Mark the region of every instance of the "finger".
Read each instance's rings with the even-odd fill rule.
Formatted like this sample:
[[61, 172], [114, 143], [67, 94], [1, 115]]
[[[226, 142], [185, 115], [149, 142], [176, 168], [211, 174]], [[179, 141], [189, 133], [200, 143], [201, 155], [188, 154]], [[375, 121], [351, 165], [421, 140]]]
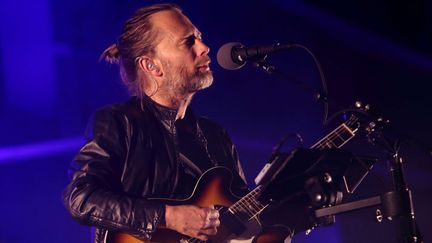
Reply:
[[213, 224], [215, 227], [219, 227], [219, 226], [221, 223], [219, 219], [215, 219], [217, 220], [214, 220]]
[[205, 211], [205, 215], [206, 217], [204, 218], [209, 219], [215, 219], [219, 218], [219, 211], [214, 209], [207, 208]]
[[213, 219], [209, 221], [209, 227], [218, 227], [220, 224], [220, 220], [218, 219]]
[[217, 228], [220, 224], [220, 220], [218, 219], [214, 219], [206, 221], [202, 228], [202, 229]]
[[219, 211], [217, 210], [212, 209], [210, 212], [209, 216], [210, 220], [212, 218], [219, 218]]
[[208, 239], [208, 235], [206, 234], [199, 234], [195, 236], [193, 236], [193, 237], [203, 241], [207, 241]]

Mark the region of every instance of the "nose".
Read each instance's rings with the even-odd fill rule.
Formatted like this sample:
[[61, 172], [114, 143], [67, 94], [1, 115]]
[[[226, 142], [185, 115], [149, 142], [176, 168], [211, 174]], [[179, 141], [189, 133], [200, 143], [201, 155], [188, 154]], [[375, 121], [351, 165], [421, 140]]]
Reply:
[[197, 55], [199, 56], [203, 56], [208, 55], [208, 54], [210, 50], [209, 48], [202, 40], [198, 39], [196, 40], [197, 46]]

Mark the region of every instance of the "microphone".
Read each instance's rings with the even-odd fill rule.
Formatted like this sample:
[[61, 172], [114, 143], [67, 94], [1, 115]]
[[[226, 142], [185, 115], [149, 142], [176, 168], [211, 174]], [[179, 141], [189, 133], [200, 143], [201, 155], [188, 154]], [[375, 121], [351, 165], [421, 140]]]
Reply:
[[279, 43], [269, 46], [262, 46], [246, 47], [240, 43], [236, 42], [225, 43], [218, 51], [217, 54], [217, 61], [220, 66], [225, 69], [231, 70], [235, 70], [240, 68], [244, 66], [248, 60], [252, 60], [256, 61], [260, 59], [264, 59], [268, 54], [279, 51], [288, 49], [293, 46], [289, 44], [284, 44], [282, 45]]

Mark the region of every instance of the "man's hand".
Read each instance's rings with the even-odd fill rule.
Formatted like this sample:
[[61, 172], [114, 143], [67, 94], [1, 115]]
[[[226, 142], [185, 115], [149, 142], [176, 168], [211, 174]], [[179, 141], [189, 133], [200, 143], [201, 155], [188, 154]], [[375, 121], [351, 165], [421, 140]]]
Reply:
[[170, 229], [174, 230], [182, 234], [186, 235], [202, 240], [208, 240], [208, 236], [217, 234], [217, 228], [220, 224], [219, 217], [219, 212], [212, 208], [203, 208], [191, 205], [172, 206], [166, 205], [166, 214], [165, 212], [166, 227]]

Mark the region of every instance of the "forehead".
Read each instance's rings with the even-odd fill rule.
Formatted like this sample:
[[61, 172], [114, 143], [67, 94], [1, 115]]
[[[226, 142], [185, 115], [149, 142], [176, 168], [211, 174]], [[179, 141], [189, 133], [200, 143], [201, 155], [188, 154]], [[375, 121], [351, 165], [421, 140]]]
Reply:
[[172, 39], [181, 38], [185, 35], [195, 32], [197, 29], [186, 16], [179, 12], [174, 10], [165, 10], [152, 15], [151, 19], [153, 26], [153, 30], [157, 31], [161, 38], [166, 37]]

